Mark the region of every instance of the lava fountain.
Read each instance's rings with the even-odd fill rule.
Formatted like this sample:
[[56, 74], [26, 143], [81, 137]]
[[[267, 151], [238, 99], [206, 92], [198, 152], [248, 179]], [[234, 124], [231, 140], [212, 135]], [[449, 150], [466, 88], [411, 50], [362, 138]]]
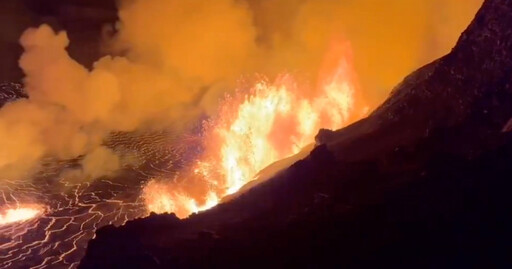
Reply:
[[282, 74], [273, 83], [264, 77], [246, 89], [239, 89], [234, 95], [226, 96], [220, 106], [216, 117], [205, 121], [203, 133], [204, 151], [202, 155], [190, 168], [183, 171], [171, 180], [152, 180], [145, 187], [143, 193], [148, 211], [159, 213], [173, 212], [180, 218], [186, 217], [192, 213], [207, 209], [215, 205], [225, 196], [235, 193], [244, 185], [253, 180], [260, 170], [277, 161], [297, 153], [304, 147], [312, 143], [319, 128], [340, 128], [365, 115], [368, 110], [358, 92], [355, 74], [353, 70], [350, 46], [346, 43], [340, 42], [331, 47], [318, 76], [316, 87], [302, 85], [290, 74]]
[[6, 225], [23, 222], [33, 219], [39, 216], [44, 213], [44, 209], [41, 205], [35, 204], [21, 204], [14, 208], [7, 208], [0, 211], [0, 227]]

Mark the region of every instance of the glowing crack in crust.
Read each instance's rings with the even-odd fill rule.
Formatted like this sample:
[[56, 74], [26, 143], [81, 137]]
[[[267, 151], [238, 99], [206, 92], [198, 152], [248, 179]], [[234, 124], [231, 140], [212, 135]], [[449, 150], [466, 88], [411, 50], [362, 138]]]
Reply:
[[0, 218], [6, 218], [6, 208], [16, 208], [23, 209], [25, 204], [40, 209], [35, 216], [33, 211], [12, 211], [33, 217], [22, 221], [13, 222], [0, 226], [0, 268], [76, 268], [85, 251], [88, 241], [93, 238], [97, 229], [110, 224], [118, 226], [129, 220], [146, 216], [147, 212], [140, 195], [141, 187], [147, 179], [158, 175], [174, 173], [181, 164], [180, 156], [184, 156], [184, 142], [176, 144], [177, 135], [163, 131], [138, 134], [113, 134], [107, 145], [119, 151], [136, 153], [141, 164], [126, 168], [118, 175], [112, 178], [101, 178], [92, 182], [71, 183], [59, 175], [61, 170], [73, 165], [72, 162], [48, 162], [44, 164], [45, 169], [34, 179], [26, 182], [4, 180], [0, 187]]

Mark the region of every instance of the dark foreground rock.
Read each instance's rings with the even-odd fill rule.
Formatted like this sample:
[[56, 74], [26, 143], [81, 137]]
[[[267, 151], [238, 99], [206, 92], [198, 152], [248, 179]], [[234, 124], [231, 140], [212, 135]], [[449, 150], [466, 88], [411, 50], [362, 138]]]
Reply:
[[405, 79], [393, 92], [392, 96], [368, 118], [338, 131], [321, 131], [316, 138], [320, 145], [305, 159], [296, 163], [279, 175], [251, 189], [236, 199], [184, 220], [179, 220], [173, 215], [154, 215], [130, 222], [119, 228], [108, 226], [99, 230], [95, 239], [91, 241], [80, 268], [326, 268], [510, 268], [512, 248], [512, 205], [510, 176], [512, 171], [512, 134], [500, 132], [512, 115], [512, 2], [507, 0], [487, 0], [473, 22], [450, 54], [420, 69]]

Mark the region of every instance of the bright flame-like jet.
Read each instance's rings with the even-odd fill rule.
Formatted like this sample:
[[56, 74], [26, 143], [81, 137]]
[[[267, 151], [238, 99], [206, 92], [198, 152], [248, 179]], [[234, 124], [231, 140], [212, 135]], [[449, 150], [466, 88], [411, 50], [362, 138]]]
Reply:
[[17, 205], [17, 208], [11, 208], [0, 210], [0, 226], [8, 225], [15, 223], [24, 222], [35, 218], [41, 215], [45, 211], [41, 205], [33, 204]]
[[220, 106], [217, 117], [205, 122], [203, 140], [204, 152], [188, 171], [183, 171], [173, 180], [149, 182], [142, 193], [148, 210], [158, 213], [172, 212], [182, 219], [193, 213], [213, 207], [225, 197], [233, 194], [249, 182], [254, 180], [259, 171], [277, 161], [301, 152], [301, 149], [313, 143], [314, 137], [320, 128], [338, 129], [364, 116], [368, 110], [358, 91], [358, 87], [352, 66], [350, 46], [344, 42], [333, 45], [318, 76], [318, 86], [302, 85], [290, 74], [281, 75], [273, 83], [265, 79], [256, 82], [248, 91], [240, 90], [233, 96], [228, 96]]

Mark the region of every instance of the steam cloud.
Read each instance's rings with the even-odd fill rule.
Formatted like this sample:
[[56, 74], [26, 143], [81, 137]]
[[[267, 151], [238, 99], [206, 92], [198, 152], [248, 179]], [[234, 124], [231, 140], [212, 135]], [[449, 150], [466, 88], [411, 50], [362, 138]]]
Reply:
[[0, 111], [0, 178], [24, 179], [36, 171], [42, 158], [72, 159], [82, 156], [80, 176], [90, 179], [116, 171], [122, 164], [122, 158], [101, 144], [112, 131], [132, 131], [173, 122], [188, 122], [201, 113], [213, 113], [220, 96], [234, 87], [238, 77], [256, 72], [272, 76], [284, 71], [302, 72], [307, 79], [315, 78], [326, 50], [335, 40], [350, 40], [354, 51], [356, 67], [366, 96], [373, 104], [380, 102], [395, 83], [414, 68], [448, 52], [463, 28], [470, 20], [483, 0], [389, 0], [384, 7], [382, 1], [372, 0], [281, 0], [269, 1], [247, 0], [188, 1], [174, 0], [125, 0], [120, 3], [118, 34], [106, 43], [112, 55], [98, 60], [90, 71], [71, 58], [66, 51], [69, 40], [64, 32], [56, 33], [46, 25], [27, 30], [19, 40], [25, 50], [19, 64], [26, 75], [24, 82], [29, 99], [19, 100], [6, 105]]

